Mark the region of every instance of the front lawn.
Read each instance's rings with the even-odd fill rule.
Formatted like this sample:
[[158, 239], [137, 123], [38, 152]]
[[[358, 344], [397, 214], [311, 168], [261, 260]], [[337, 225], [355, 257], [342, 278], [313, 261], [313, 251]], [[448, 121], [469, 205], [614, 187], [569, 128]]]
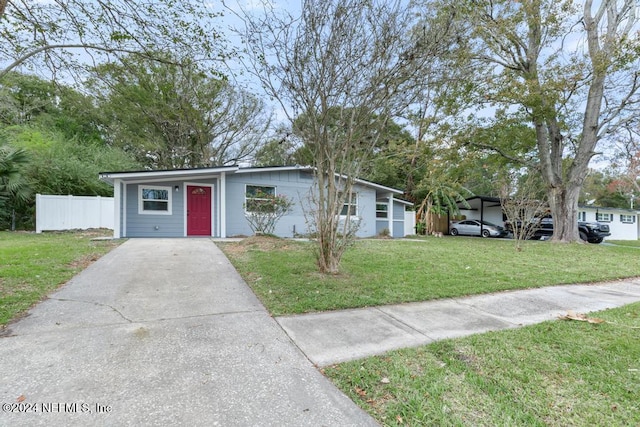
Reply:
[[97, 231], [50, 233], [39, 234], [23, 232], [0, 232], [0, 326], [5, 324], [29, 308], [115, 246], [120, 242], [112, 240], [100, 241], [91, 241], [96, 237], [105, 236], [107, 231]]
[[313, 243], [263, 237], [245, 239], [241, 242], [219, 244], [234, 265], [273, 315], [281, 315], [409, 302], [518, 289], [573, 283], [605, 281], [621, 278], [640, 276], [639, 254], [637, 248], [586, 244], [558, 244], [536, 241], [525, 242], [523, 251], [517, 253], [511, 240], [458, 237], [430, 238], [419, 241], [405, 240], [360, 240], [343, 257], [342, 274], [335, 276], [318, 275], [313, 256]]
[[434, 343], [420, 348], [395, 351], [388, 354], [326, 368], [324, 372], [338, 387], [384, 426], [640, 426], [640, 302], [622, 307], [591, 314], [607, 322], [600, 324], [572, 321], [554, 321], [512, 330], [488, 333]]

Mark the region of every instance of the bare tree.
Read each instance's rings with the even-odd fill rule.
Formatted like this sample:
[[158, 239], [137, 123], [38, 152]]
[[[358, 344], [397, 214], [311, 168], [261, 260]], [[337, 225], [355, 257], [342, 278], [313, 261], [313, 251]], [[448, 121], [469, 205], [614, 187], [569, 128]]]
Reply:
[[150, 2], [131, 0], [92, 1], [72, 0], [33, 1], [27, 0], [0, 0], [0, 80], [10, 71], [19, 66], [29, 66], [35, 71], [45, 65], [54, 77], [59, 73], [77, 72], [84, 69], [85, 64], [93, 65], [108, 60], [117, 60], [121, 55], [136, 54], [143, 57], [161, 60], [166, 58], [156, 56], [158, 52], [180, 52], [192, 60], [220, 60], [226, 48], [218, 30], [214, 26], [220, 13], [214, 12], [205, 4], [189, 0], [183, 1], [161, 0]]
[[527, 174], [524, 177], [516, 173], [512, 173], [503, 179], [500, 185], [500, 195], [502, 211], [506, 218], [507, 229], [511, 231], [517, 252], [522, 250], [522, 242], [526, 240], [531, 239], [539, 228], [541, 220], [548, 209], [548, 204], [545, 197], [540, 197], [540, 191], [539, 180], [535, 174]]
[[286, 11], [274, 9], [266, 5], [260, 15], [241, 13], [246, 25], [244, 33], [249, 52], [246, 67], [259, 78], [270, 96], [277, 100], [305, 147], [311, 154], [316, 172], [316, 192], [312, 195], [314, 224], [318, 243], [317, 260], [320, 272], [337, 273], [342, 255], [353, 239], [353, 228], [359, 223], [352, 201], [355, 195], [353, 184], [380, 138], [381, 130], [392, 116], [411, 102], [408, 86], [426, 56], [412, 55], [415, 40], [404, 30], [412, 25], [414, 15], [403, 1], [367, 1], [361, 0], [331, 1], [307, 0], [302, 3], [302, 15], [296, 18]]

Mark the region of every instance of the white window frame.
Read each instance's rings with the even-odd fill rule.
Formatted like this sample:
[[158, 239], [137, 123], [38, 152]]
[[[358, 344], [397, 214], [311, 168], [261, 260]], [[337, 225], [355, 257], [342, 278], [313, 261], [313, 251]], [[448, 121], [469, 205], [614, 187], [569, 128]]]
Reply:
[[[169, 186], [145, 185], [138, 185], [138, 213], [142, 215], [172, 215], [172, 203], [173, 193], [172, 195], [173, 188]], [[159, 190], [166, 191], [168, 196], [167, 205], [167, 211], [152, 210], [148, 210], [144, 209], [144, 201], [148, 201], [165, 202], [161, 200], [143, 199], [143, 190]]]
[[[358, 198], [358, 193], [354, 192], [351, 192], [351, 201], [348, 201], [345, 195], [345, 200], [340, 210], [339, 215], [340, 218], [358, 218], [359, 213]], [[349, 215], [342, 214], [346, 206], [353, 206], [354, 208], [352, 213]], [[339, 195], [343, 197], [343, 194]]]
[[635, 223], [635, 217], [637, 216], [630, 214], [621, 214], [620, 216], [620, 220], [622, 223], [631, 224]]
[[265, 199], [258, 198], [252, 197], [247, 197], [248, 192], [247, 194], [248, 187], [267, 188], [272, 188], [273, 190], [273, 196], [277, 196], [277, 187], [272, 185], [245, 184], [245, 190], [244, 197], [245, 195], [244, 205], [244, 209], [245, 213], [250, 214], [254, 212], [247, 209], [248, 204], [247, 201], [250, 200], [267, 200]]
[[604, 213], [598, 212], [600, 213], [596, 213], [596, 221], [599, 222], [612, 222], [613, 220], [613, 214], [608, 212]]
[[[378, 220], [389, 219], [389, 203], [387, 202], [380, 202], [376, 201], [376, 219]], [[386, 208], [384, 209], [379, 209], [379, 206], [383, 206]], [[379, 216], [378, 214], [380, 213], [384, 213], [384, 216]]]

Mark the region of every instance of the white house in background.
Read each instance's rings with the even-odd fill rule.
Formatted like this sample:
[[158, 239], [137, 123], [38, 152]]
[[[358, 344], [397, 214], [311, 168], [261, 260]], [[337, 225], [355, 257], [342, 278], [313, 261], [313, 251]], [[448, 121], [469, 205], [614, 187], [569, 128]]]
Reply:
[[[588, 205], [579, 205], [578, 221], [594, 222], [595, 221], [608, 224], [610, 228], [611, 235], [604, 240], [636, 240], [640, 238], [640, 211], [631, 209], [600, 207]], [[460, 214], [466, 219], [484, 220], [499, 225], [504, 226], [505, 217], [502, 210], [500, 197], [475, 196], [466, 199], [466, 206], [463, 202], [458, 203]]]
[[604, 207], [597, 207], [589, 205], [579, 205], [579, 221], [595, 221], [608, 224], [610, 228], [611, 235], [604, 240], [636, 240], [640, 238], [640, 223], [639, 219], [640, 211], [631, 209], [614, 208]]

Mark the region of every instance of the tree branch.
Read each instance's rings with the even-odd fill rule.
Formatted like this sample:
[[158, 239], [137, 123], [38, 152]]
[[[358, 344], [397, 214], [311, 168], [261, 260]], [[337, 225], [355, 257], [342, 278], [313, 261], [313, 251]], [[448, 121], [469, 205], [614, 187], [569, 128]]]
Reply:
[[96, 50], [111, 53], [124, 53], [136, 55], [159, 62], [174, 65], [179, 65], [177, 63], [160, 58], [151, 56], [135, 50], [120, 48], [111, 48], [97, 45], [85, 44], [54, 44], [40, 47], [19, 58], [2, 70], [0, 70], [0, 80], [13, 69], [20, 65], [32, 57], [40, 53], [51, 50], [60, 49], [71, 49], [80, 48], [90, 50]]

